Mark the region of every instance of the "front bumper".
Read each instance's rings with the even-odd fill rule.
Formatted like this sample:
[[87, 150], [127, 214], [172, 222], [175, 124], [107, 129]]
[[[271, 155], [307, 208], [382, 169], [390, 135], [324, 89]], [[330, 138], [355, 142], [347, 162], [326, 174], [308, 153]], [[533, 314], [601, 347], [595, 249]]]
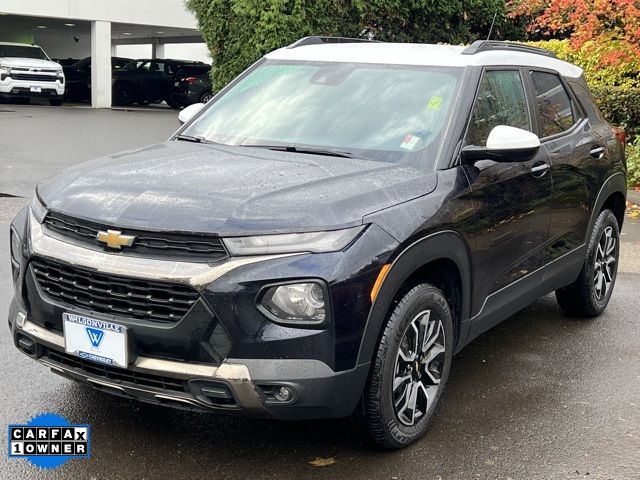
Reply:
[[[65, 84], [58, 81], [54, 82], [43, 82], [19, 80], [14, 80], [8, 78], [0, 82], [0, 97], [9, 98], [30, 98], [39, 97], [52, 98], [63, 97], [65, 90]], [[38, 91], [32, 91], [32, 86], [40, 90]]]
[[[129, 369], [121, 369], [86, 361], [65, 352], [63, 336], [31, 322], [14, 300], [10, 306], [9, 323], [15, 346], [23, 353], [39, 361], [53, 372], [66, 378], [86, 384], [104, 392], [153, 404], [189, 410], [216, 412], [268, 418], [296, 419], [311, 418], [336, 418], [348, 416], [354, 410], [361, 388], [368, 374], [369, 366], [363, 365], [348, 371], [334, 372], [325, 364], [316, 360], [268, 360], [228, 359], [218, 365], [194, 363], [139, 356]], [[291, 400], [283, 402], [275, 399], [271, 393], [276, 386], [288, 386], [293, 393]]]

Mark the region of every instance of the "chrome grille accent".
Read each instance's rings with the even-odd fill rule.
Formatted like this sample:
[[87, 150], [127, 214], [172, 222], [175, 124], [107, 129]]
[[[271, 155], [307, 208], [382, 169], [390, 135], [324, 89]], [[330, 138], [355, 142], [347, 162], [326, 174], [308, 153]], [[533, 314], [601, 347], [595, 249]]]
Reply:
[[125, 248], [123, 252], [139, 253], [147, 255], [172, 256], [186, 257], [203, 261], [213, 261], [226, 257], [227, 253], [221, 239], [213, 236], [164, 232], [147, 232], [121, 228], [117, 226], [103, 225], [93, 222], [78, 219], [50, 211], [43, 222], [46, 228], [61, 235], [104, 248], [104, 245], [96, 240], [98, 231], [112, 229], [121, 230], [128, 235], [132, 235], [136, 237], [132, 246]]

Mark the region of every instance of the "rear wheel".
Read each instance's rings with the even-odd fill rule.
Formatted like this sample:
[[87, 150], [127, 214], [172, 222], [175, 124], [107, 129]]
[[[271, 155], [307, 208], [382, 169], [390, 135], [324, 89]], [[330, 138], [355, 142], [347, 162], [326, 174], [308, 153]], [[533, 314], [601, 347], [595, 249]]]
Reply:
[[616, 217], [610, 210], [603, 210], [596, 220], [589, 243], [586, 257], [583, 267], [577, 280], [571, 284], [556, 291], [556, 298], [561, 308], [570, 315], [586, 317], [592, 317], [600, 315], [608, 305], [615, 283], [617, 273], [619, 252], [619, 229]]
[[211, 91], [207, 91], [202, 94], [200, 98], [200, 103], [204, 103], [205, 104], [213, 98], [213, 94]]
[[432, 419], [449, 374], [453, 347], [452, 319], [449, 307], [441, 291], [429, 284], [420, 284], [405, 294], [392, 311], [382, 334], [370, 375], [360, 403], [354, 415], [355, 425], [367, 441], [385, 449], [398, 449], [409, 445], [423, 436], [427, 430]]

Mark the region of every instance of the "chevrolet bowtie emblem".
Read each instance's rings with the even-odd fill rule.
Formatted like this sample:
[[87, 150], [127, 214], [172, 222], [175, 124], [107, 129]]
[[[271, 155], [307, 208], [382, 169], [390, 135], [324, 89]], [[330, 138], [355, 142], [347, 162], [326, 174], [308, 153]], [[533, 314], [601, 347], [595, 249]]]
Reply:
[[132, 246], [135, 236], [123, 235], [122, 232], [114, 230], [109, 230], [105, 231], [98, 231], [96, 238], [100, 242], [105, 243], [110, 248], [116, 249], [120, 249], [124, 246]]

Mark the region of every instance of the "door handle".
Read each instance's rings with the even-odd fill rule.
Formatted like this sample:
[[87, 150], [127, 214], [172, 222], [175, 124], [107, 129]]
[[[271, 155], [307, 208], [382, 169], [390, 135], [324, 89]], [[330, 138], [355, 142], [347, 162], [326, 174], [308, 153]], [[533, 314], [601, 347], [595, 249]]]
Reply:
[[541, 162], [537, 162], [531, 167], [531, 172], [534, 177], [539, 178], [545, 175], [546, 173], [551, 167], [552, 166], [547, 163]]
[[603, 146], [596, 144], [597, 145], [593, 145], [590, 151], [590, 155], [595, 158], [599, 159], [603, 157], [604, 155], [605, 149]]

